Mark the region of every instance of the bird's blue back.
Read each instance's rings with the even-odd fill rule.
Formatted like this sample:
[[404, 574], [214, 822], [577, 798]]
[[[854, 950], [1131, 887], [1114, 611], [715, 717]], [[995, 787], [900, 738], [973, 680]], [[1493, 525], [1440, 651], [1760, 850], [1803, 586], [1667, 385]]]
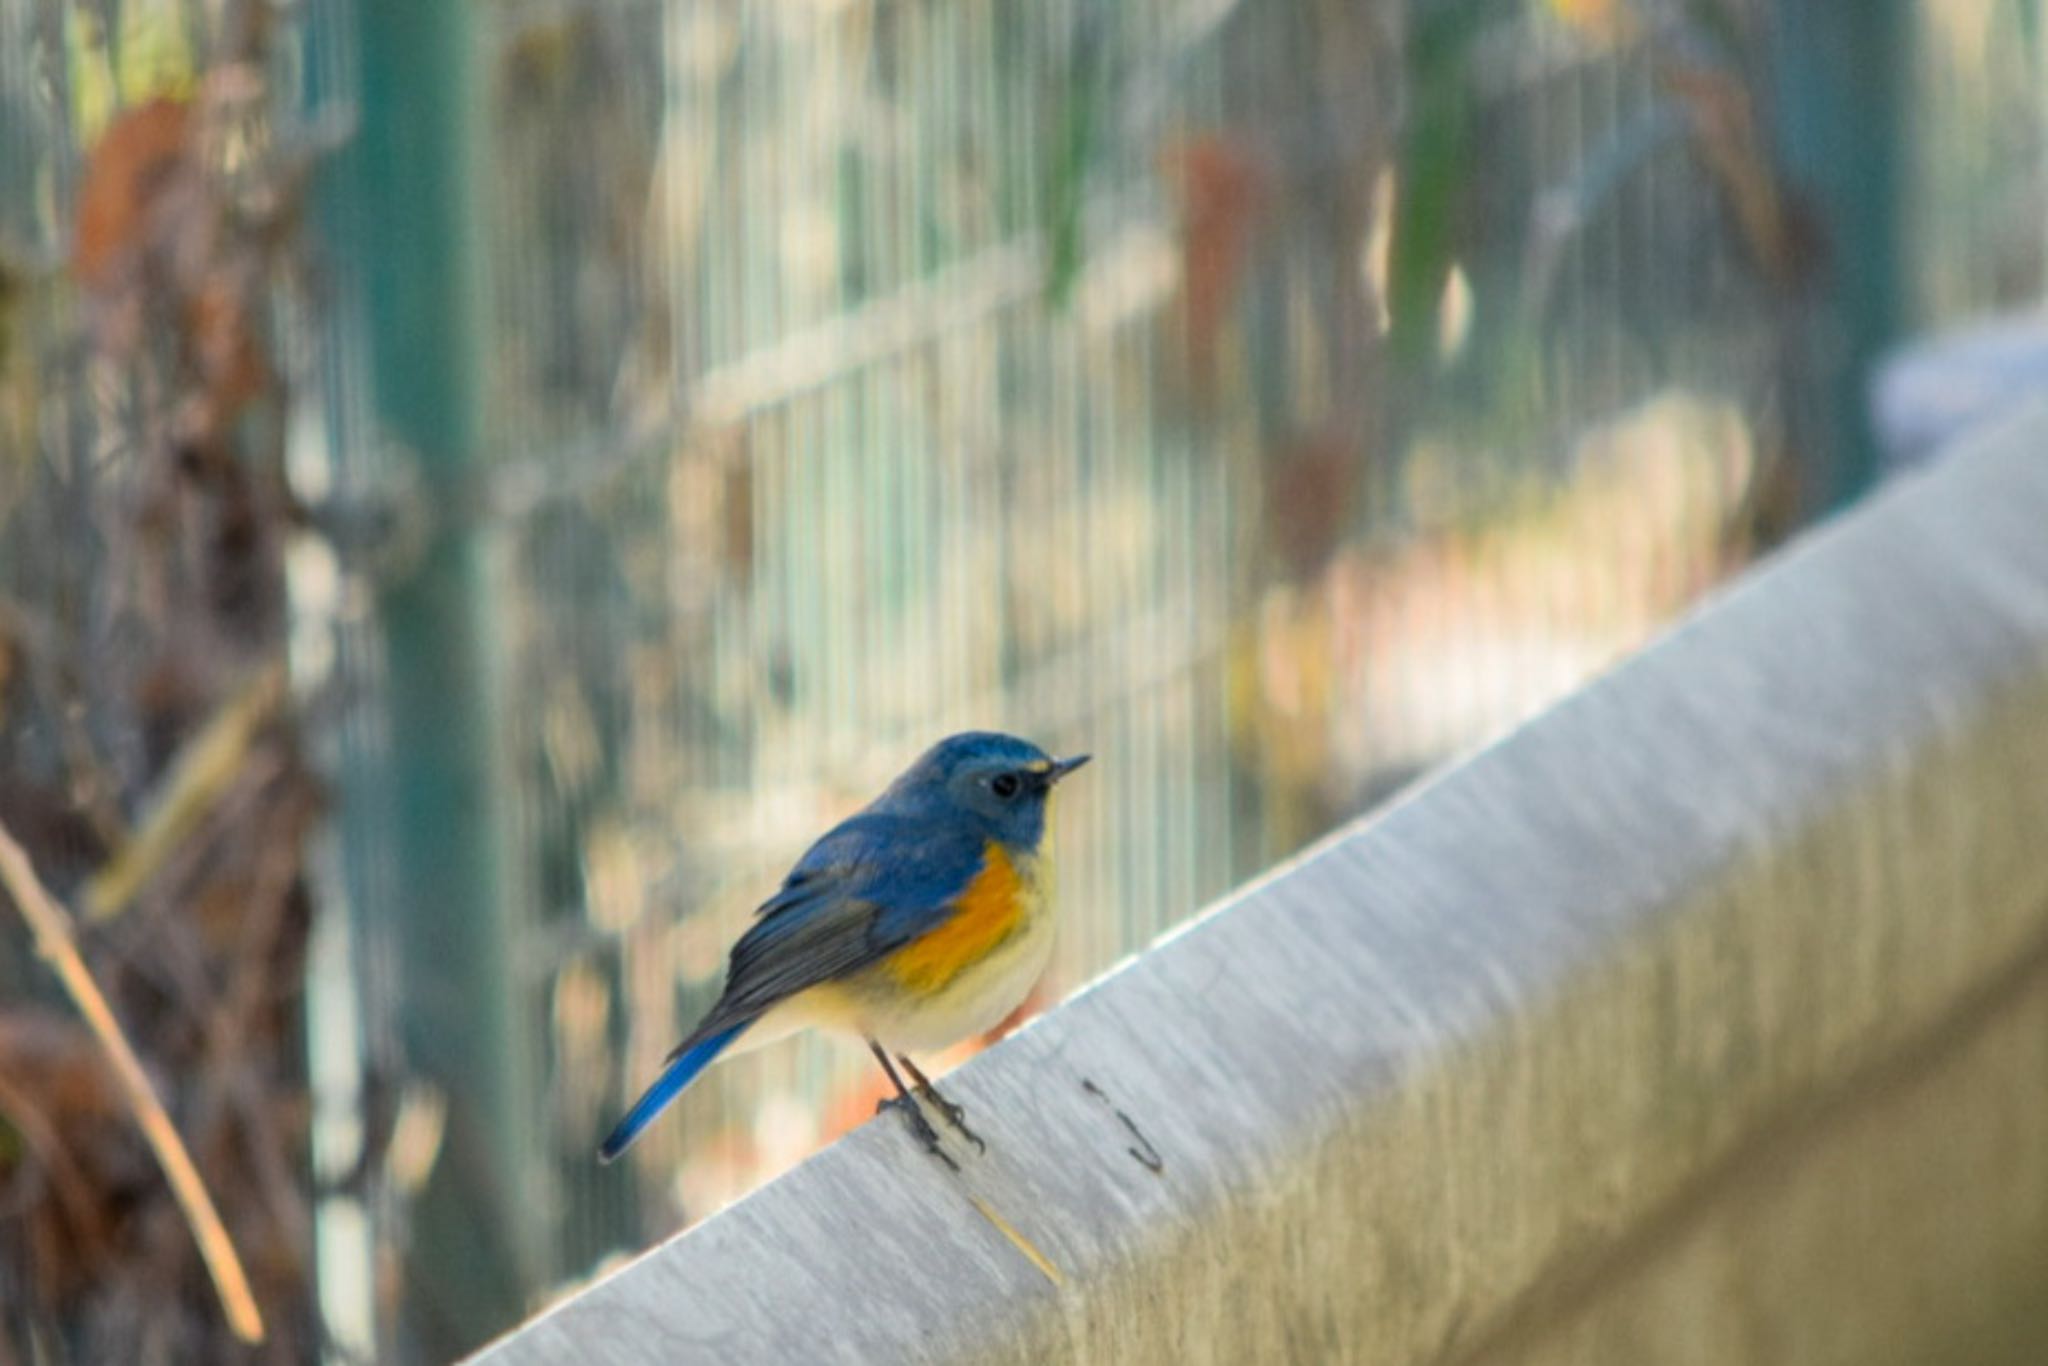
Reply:
[[984, 863], [991, 841], [1008, 848], [1034, 848], [1043, 834], [1044, 803], [1032, 802], [986, 814], [970, 810], [957, 798], [955, 777], [964, 767], [990, 763], [1023, 765], [1046, 762], [1044, 751], [1013, 737], [990, 732], [968, 732], [948, 738], [928, 751], [871, 804], [821, 837], [793, 866], [781, 889], [758, 909], [756, 923], [734, 947], [722, 1008], [738, 994], [755, 1010], [804, 988], [860, 969], [945, 922]]
[[926, 813], [879, 810], [871, 807], [835, 827], [800, 858], [777, 893], [758, 909], [756, 922], [733, 948], [723, 1004], [757, 1010], [809, 986], [853, 973], [943, 923], [984, 862], [988, 838], [982, 831]]

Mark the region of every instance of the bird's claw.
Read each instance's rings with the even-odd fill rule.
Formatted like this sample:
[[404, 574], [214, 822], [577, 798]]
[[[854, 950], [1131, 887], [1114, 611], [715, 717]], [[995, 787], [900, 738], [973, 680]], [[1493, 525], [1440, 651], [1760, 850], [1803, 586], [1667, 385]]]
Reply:
[[942, 1148], [939, 1134], [912, 1099], [905, 1094], [880, 1100], [877, 1105], [877, 1114], [890, 1110], [898, 1110], [903, 1114], [912, 1134], [920, 1143], [928, 1154], [938, 1159], [955, 1172], [959, 1171], [958, 1165]]
[[928, 1083], [918, 1089], [918, 1094], [935, 1108], [960, 1135], [974, 1145], [978, 1153], [986, 1153], [986, 1143], [965, 1123], [966, 1111], [964, 1107], [948, 1100], [938, 1092], [936, 1088]]

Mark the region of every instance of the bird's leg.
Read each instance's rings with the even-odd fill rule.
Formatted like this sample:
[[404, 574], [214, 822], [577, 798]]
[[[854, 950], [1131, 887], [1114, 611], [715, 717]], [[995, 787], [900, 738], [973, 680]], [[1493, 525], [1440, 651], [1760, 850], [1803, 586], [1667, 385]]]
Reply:
[[870, 1048], [898, 1093], [895, 1097], [882, 1100], [877, 1104], [877, 1114], [893, 1108], [903, 1113], [912, 1133], [929, 1153], [957, 1172], [958, 1165], [941, 1147], [939, 1135], [925, 1117], [899, 1075], [885, 1050], [875, 1041], [869, 1040]]
[[898, 1060], [913, 1080], [916, 1092], [936, 1108], [957, 1131], [975, 1146], [978, 1152], [986, 1152], [986, 1144], [965, 1122], [965, 1108], [946, 1099], [908, 1056], [898, 1054]]

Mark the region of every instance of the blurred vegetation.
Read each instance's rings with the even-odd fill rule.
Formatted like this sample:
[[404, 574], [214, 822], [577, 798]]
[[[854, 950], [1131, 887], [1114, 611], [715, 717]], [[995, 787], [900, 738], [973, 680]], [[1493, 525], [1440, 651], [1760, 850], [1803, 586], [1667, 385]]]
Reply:
[[282, 470], [286, 399], [273, 324], [275, 296], [296, 270], [303, 155], [280, 139], [268, 67], [274, 40], [270, 7], [255, 3], [214, 10], [204, 24], [171, 8], [7, 12], [0, 100], [22, 109], [54, 87], [70, 100], [42, 106], [35, 158], [0, 158], [0, 187], [19, 208], [4, 224], [0, 376], [0, 820], [74, 914], [79, 951], [219, 1204], [270, 1330], [266, 1343], [247, 1348], [230, 1331], [187, 1224], [101, 1051], [9, 912], [0, 935], [0, 1361], [308, 1360], [317, 1348], [301, 984], [310, 914], [301, 856], [323, 806], [283, 693], [284, 547], [301, 520]]

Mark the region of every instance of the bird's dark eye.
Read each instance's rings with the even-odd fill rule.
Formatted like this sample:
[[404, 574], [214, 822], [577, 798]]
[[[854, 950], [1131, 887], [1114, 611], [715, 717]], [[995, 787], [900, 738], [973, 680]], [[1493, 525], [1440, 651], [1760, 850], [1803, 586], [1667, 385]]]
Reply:
[[991, 790], [1000, 798], [1007, 800], [1016, 796], [1022, 786], [1016, 774], [1004, 772], [997, 775], [991, 780]]

